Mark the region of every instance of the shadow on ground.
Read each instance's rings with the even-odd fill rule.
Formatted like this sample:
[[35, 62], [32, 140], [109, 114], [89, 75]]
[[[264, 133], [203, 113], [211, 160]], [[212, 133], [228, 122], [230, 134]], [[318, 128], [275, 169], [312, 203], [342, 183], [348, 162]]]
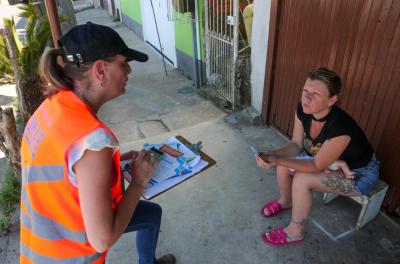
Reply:
[[11, 101], [12, 103], [15, 97], [11, 96], [0, 95], [0, 105], [7, 105], [11, 103]]

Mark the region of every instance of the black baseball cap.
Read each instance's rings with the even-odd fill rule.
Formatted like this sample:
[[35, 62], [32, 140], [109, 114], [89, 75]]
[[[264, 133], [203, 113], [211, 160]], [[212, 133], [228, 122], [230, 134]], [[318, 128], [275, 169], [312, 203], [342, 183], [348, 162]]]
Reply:
[[90, 22], [86, 22], [88, 23], [76, 26], [70, 30], [59, 39], [58, 42], [63, 53], [63, 59], [65, 63], [78, 63], [92, 62], [96, 60], [110, 57], [119, 54], [126, 56], [128, 61], [132, 61], [133, 60], [141, 62], [145, 62], [149, 59], [146, 54], [130, 48], [126, 44], [116, 31], [109, 27]]

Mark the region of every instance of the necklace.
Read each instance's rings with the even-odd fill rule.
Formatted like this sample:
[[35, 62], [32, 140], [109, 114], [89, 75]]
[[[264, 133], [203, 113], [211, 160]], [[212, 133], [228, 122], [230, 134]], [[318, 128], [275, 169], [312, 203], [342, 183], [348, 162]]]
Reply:
[[318, 118], [320, 119], [314, 117], [314, 115], [311, 115], [313, 120], [319, 122], [324, 122], [328, 119], [331, 112], [330, 110], [329, 113], [325, 116], [321, 118]]

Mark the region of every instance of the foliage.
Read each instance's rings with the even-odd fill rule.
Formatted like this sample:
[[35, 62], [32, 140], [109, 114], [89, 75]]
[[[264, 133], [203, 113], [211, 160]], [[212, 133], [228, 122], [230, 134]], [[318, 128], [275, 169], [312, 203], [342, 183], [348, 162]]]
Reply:
[[18, 206], [20, 199], [20, 189], [21, 187], [19, 182], [13, 174], [11, 169], [8, 165], [0, 189], [0, 208], [1, 212], [0, 223], [0, 232], [6, 231], [10, 228], [11, 224], [11, 219], [12, 215], [15, 211]]
[[10, 62], [8, 52], [7, 46], [5, 41], [4, 37], [0, 36], [0, 78], [3, 78], [8, 76], [9, 75], [13, 75], [13, 69]]
[[48, 21], [47, 16], [39, 16], [36, 12], [32, 4], [28, 3], [19, 7], [22, 11], [19, 15], [20, 17], [24, 17], [27, 19], [27, 23], [25, 27], [25, 40], [26, 44], [20, 51], [19, 61], [21, 68], [21, 78], [23, 79], [28, 76], [36, 75], [36, 70], [41, 56], [47, 44], [51, 37], [51, 33], [50, 26]]
[[[10, 60], [9, 56], [8, 49], [5, 38], [1, 35], [0, 36], [0, 78], [2, 83], [9, 83], [14, 81], [14, 74], [12, 66]], [[13, 23], [13, 20], [7, 21], [6, 18], [4, 24], [9, 23]]]
[[10, 228], [11, 224], [10, 217], [8, 217], [2, 216], [4, 217], [0, 217], [0, 232], [5, 231], [6, 231]]
[[5, 172], [2, 184], [0, 191], [0, 209], [3, 213], [6, 216], [10, 216], [15, 210], [18, 206], [20, 198], [20, 188], [21, 188], [20, 184], [17, 179], [13, 174], [12, 170], [8, 167]]
[[[51, 38], [51, 30], [47, 15], [38, 14], [33, 4], [29, 3], [27, 4], [19, 5], [20, 12], [19, 16], [27, 19], [27, 22], [25, 26], [25, 44], [22, 44], [17, 36], [15, 25], [13, 19], [4, 18], [4, 25], [8, 26], [13, 33], [13, 40], [17, 48], [17, 55], [22, 79], [31, 77], [37, 74], [36, 70], [40, 60], [40, 58]], [[4, 49], [1, 48], [1, 40], [0, 43], [0, 64], [2, 57], [7, 64], [5, 64], [11, 70], [10, 72], [13, 76], [13, 71], [9, 61], [9, 57], [6, 45], [4, 45]], [[60, 22], [66, 21], [67, 17], [63, 15], [59, 15]]]

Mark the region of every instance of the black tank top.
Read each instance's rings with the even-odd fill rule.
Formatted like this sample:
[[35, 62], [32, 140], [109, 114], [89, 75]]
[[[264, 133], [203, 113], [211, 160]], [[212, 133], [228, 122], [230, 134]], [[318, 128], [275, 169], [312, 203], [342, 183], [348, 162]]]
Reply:
[[308, 155], [312, 156], [316, 155], [324, 142], [329, 139], [344, 135], [350, 136], [350, 142], [339, 158], [340, 159], [346, 161], [350, 169], [354, 169], [366, 166], [371, 161], [374, 151], [365, 134], [353, 118], [340, 108], [336, 106], [333, 107], [319, 135], [314, 139], [311, 138], [310, 132], [312, 119], [312, 115], [304, 113], [300, 102], [297, 107], [297, 116], [302, 123], [304, 130], [303, 142], [304, 150]]

